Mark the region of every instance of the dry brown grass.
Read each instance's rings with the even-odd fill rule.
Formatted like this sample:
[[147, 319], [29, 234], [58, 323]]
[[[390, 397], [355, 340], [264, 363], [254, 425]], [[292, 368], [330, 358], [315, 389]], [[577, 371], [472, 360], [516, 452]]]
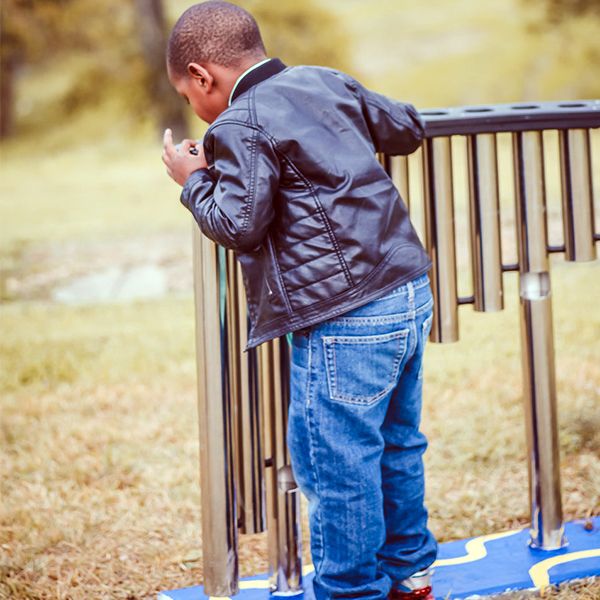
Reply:
[[190, 475], [198, 461], [192, 386], [188, 385], [131, 382], [121, 385], [88, 387], [76, 385], [35, 395], [14, 394], [5, 402], [3, 426], [6, 435], [4, 466], [12, 475], [4, 484], [3, 494], [2, 535], [3, 590], [8, 598], [109, 598], [146, 597], [161, 587], [195, 582], [188, 572], [182, 571], [181, 563], [199, 549], [198, 489]]
[[[8, 386], [2, 396], [2, 485], [0, 597], [26, 599], [151, 598], [158, 590], [197, 585], [202, 579], [197, 430], [193, 362], [181, 352], [190, 352], [191, 301], [157, 304], [157, 323], [151, 327], [152, 302], [135, 309], [139, 323], [130, 315], [131, 330], [118, 333], [118, 325], [110, 333], [114, 362], [127, 358], [128, 369], [141, 374], [126, 378], [123, 369], [109, 372], [110, 362], [103, 354], [93, 366], [88, 359], [72, 364], [67, 379], [36, 380], [20, 387]], [[527, 483], [522, 415], [517, 308], [513, 276], [507, 278], [507, 310], [497, 314], [477, 315], [468, 308], [461, 309], [461, 341], [452, 345], [430, 345], [427, 352], [424, 427], [431, 441], [427, 456], [428, 494], [432, 528], [441, 541], [525, 526], [528, 522]], [[566, 265], [556, 260], [553, 269], [555, 326], [565, 518], [571, 519], [599, 513], [600, 502], [599, 417], [598, 314], [594, 305], [600, 294], [597, 265]], [[242, 537], [240, 549], [241, 573], [246, 575], [267, 570], [265, 535]], [[50, 313], [60, 330], [72, 331], [74, 347], [97, 334], [94, 326], [80, 324], [75, 310], [70, 322], [54, 308]], [[600, 598], [600, 582], [561, 590], [556, 598]], [[24, 328], [3, 351], [37, 351]], [[110, 306], [95, 312], [84, 308], [85, 319], [95, 319], [107, 328]], [[184, 312], [176, 327], [165, 328], [160, 320], [177, 311]], [[68, 338], [46, 335], [47, 346], [68, 347]], [[22, 316], [42, 328], [43, 318], [28, 311]], [[158, 365], [161, 351], [165, 367], [154, 375], [144, 365]], [[17, 311], [4, 307], [14, 327], [20, 328]], [[115, 309], [122, 319], [129, 314], [125, 308]]]

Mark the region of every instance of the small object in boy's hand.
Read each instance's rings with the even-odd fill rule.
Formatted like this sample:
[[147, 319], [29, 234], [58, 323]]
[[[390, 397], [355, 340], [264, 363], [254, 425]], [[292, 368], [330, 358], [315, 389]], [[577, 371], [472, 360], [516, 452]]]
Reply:
[[[191, 147], [189, 150], [189, 154], [196, 155], [200, 154], [197, 147]], [[175, 145], [175, 148], [178, 153], [180, 152], [182, 145], [182, 143], [178, 143], [180, 144]]]

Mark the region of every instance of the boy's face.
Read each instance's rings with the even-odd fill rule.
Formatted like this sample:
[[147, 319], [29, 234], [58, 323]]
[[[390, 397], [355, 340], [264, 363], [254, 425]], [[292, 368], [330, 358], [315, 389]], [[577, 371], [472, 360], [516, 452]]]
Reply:
[[213, 122], [228, 106], [229, 93], [231, 85], [227, 91], [229, 77], [221, 78], [220, 69], [211, 65], [205, 66], [194, 63], [190, 63], [187, 74], [182, 76], [174, 74], [168, 67], [169, 80], [178, 93], [188, 102], [197, 116], [209, 124]]

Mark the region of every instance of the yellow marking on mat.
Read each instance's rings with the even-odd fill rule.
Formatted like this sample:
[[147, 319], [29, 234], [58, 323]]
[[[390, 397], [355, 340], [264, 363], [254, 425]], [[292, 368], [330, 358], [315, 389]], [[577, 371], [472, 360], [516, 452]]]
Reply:
[[546, 588], [550, 585], [549, 576], [549, 570], [553, 567], [560, 564], [582, 559], [596, 557], [600, 557], [600, 548], [597, 549], [585, 550], [553, 557], [540, 561], [529, 569], [529, 574], [531, 579], [534, 584], [543, 594]]
[[433, 563], [432, 567], [450, 566], [472, 562], [483, 559], [487, 556], [487, 551], [485, 547], [485, 543], [494, 540], [514, 535], [521, 532], [522, 529], [494, 534], [491, 534], [475, 538], [469, 541], [465, 545], [466, 554], [462, 556], [458, 557], [443, 559], [439, 559]]
[[248, 589], [268, 589], [270, 584], [268, 579], [259, 579], [261, 580], [239, 581], [239, 590]]
[[231, 597], [221, 597], [209, 596], [209, 600], [232, 600]]
[[[269, 589], [270, 583], [268, 579], [258, 579], [256, 580], [241, 580], [239, 583], [239, 590], [260, 589]], [[311, 563], [307, 565], [303, 565], [302, 574], [305, 576], [311, 573], [315, 569]], [[231, 598], [213, 597], [208, 600], [231, 600]]]

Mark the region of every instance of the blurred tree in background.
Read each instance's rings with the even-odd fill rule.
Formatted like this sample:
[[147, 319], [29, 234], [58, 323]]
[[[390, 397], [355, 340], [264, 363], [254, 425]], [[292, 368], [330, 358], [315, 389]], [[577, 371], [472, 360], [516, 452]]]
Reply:
[[600, 0], [524, 0], [520, 0], [525, 11], [534, 11], [528, 13], [530, 31], [544, 51], [539, 53], [533, 66], [530, 79], [531, 96], [540, 90], [564, 89], [563, 97], [594, 98], [600, 94], [600, 30]]
[[[21, 133], [34, 132], [106, 102], [112, 102], [114, 115], [126, 115], [138, 122], [152, 121], [155, 130], [160, 131], [169, 125], [178, 139], [186, 134], [186, 108], [167, 80], [164, 61], [166, 41], [169, 29], [162, 0], [7, 0], [3, 0], [1, 20], [1, 119], [0, 136], [5, 137], [16, 131], [20, 113], [25, 115]], [[348, 43], [332, 14], [312, 0], [301, 3], [285, 0], [275, 3], [268, 0], [240, 0], [239, 4], [251, 10], [260, 22], [270, 55], [279, 56], [291, 64], [317, 63], [345, 68]], [[32, 85], [35, 97], [20, 97], [18, 78], [38, 78], [50, 71], [61, 71], [49, 84], [43, 76], [39, 86]], [[14, 110], [19, 103], [21, 111]]]
[[141, 82], [143, 89], [147, 91], [150, 102], [155, 111], [159, 131], [163, 131], [167, 127], [171, 128], [176, 139], [187, 137], [187, 127], [184, 106], [179, 95], [174, 92], [165, 71], [165, 52], [168, 36], [167, 27], [162, 4], [162, 0], [134, 0], [136, 13], [138, 33], [142, 55], [144, 59], [144, 70]]
[[295, 0], [240, 0], [235, 3], [243, 7], [253, 14], [259, 24], [269, 56], [277, 56], [290, 65], [306, 64], [318, 64], [345, 70], [349, 70], [349, 38], [336, 15], [320, 3], [310, 0], [299, 2]]
[[553, 21], [559, 21], [566, 16], [573, 15], [584, 15], [600, 17], [600, 0], [539, 0], [544, 4], [548, 18]]
[[[21, 74], [35, 77], [45, 70], [56, 69], [59, 65], [64, 71], [64, 79], [51, 98], [45, 98], [42, 117], [33, 119], [34, 129], [43, 126], [43, 121], [67, 118], [80, 109], [96, 105], [111, 97], [119, 100], [120, 108], [134, 112], [150, 113], [162, 128], [167, 122], [182, 134], [185, 127], [184, 113], [176, 93], [170, 88], [164, 70], [164, 48], [166, 37], [166, 26], [162, 11], [161, 0], [139, 0], [123, 2], [114, 0], [5, 0], [2, 5], [2, 135], [6, 136], [14, 130], [15, 103], [21, 100], [15, 87], [15, 78]], [[43, 96], [45, 90], [39, 88], [38, 93]]]
[[0, 19], [1, 99], [0, 135], [3, 137], [11, 133], [14, 125], [15, 77], [18, 71], [26, 65], [42, 62], [49, 48], [60, 50], [87, 46], [85, 37], [79, 29], [72, 29], [72, 19], [62, 17], [73, 14], [69, 11], [75, 3], [70, 0], [37, 0], [4, 0], [1, 5]]

